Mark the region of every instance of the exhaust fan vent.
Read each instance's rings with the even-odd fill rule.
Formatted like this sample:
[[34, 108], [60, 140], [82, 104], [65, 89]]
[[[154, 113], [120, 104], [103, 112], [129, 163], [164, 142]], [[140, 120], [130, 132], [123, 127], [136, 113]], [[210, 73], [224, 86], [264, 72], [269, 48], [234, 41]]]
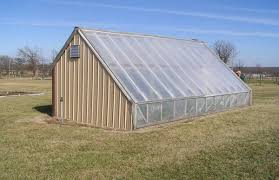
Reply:
[[80, 56], [80, 46], [78, 45], [71, 45], [70, 48], [70, 58], [79, 58]]

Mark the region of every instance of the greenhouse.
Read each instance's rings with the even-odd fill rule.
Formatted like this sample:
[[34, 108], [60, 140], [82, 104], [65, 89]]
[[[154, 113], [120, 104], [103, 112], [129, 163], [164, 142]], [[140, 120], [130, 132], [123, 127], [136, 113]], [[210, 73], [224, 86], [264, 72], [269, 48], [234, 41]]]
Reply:
[[78, 28], [78, 31], [85, 43], [87, 43], [104, 68], [116, 83], [123, 94], [131, 104], [132, 109], [131, 114], [132, 129], [143, 127], [155, 124], [193, 117], [226, 110], [236, 107], [246, 106], [251, 104], [251, 89], [241, 80], [237, 77], [233, 71], [218, 58], [205, 42], [194, 40], [187, 40], [156, 36], [95, 30]]

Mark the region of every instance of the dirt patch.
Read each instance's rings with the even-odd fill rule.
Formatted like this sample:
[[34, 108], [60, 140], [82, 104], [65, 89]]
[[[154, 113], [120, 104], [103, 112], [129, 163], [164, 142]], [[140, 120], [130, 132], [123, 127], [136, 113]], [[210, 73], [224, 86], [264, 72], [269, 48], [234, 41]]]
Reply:
[[17, 122], [31, 122], [41, 124], [49, 124], [58, 123], [58, 121], [50, 116], [46, 115], [38, 115], [40, 116], [36, 116], [32, 118], [29, 118], [17, 120]]

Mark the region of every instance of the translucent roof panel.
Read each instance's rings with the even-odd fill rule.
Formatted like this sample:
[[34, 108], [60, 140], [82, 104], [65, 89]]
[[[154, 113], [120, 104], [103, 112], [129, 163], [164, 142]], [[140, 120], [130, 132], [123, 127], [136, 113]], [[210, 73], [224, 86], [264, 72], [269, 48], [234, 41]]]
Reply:
[[247, 92], [250, 90], [221, 62], [216, 57], [210, 50], [204, 42], [183, 40], [145, 35], [140, 35], [124, 33], [118, 33], [103, 31], [82, 29], [82, 32], [105, 63], [128, 93], [135, 102], [158, 101], [167, 99], [191, 97], [196, 96], [205, 96], [227, 94], [243, 92]]

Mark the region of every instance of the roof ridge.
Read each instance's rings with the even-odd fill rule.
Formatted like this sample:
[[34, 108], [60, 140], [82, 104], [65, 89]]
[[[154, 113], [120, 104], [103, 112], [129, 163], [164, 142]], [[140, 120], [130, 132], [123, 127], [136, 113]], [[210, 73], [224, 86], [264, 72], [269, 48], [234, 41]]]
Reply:
[[158, 35], [149, 34], [145, 34], [130, 32], [120, 32], [108, 30], [100, 29], [89, 28], [79, 27], [74, 27], [80, 29], [83, 31], [92, 31], [104, 33], [115, 34], [131, 36], [146, 37], [159, 38], [168, 39], [177, 40], [193, 42], [206, 44], [206, 42], [196, 39], [187, 39], [171, 37]]

